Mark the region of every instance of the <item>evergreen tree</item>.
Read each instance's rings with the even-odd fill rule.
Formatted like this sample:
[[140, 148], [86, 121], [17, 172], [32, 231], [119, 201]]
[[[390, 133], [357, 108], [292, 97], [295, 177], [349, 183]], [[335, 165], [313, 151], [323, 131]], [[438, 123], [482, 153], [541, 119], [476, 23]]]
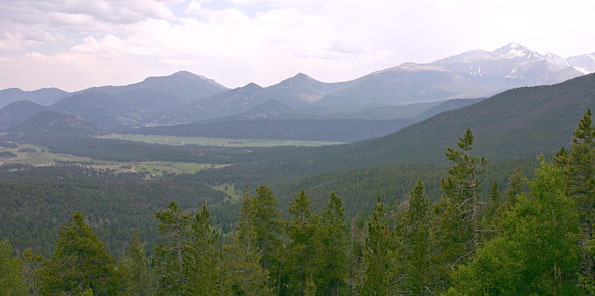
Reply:
[[348, 276], [348, 269], [349, 265], [347, 235], [348, 228], [345, 221], [343, 204], [340, 197], [333, 192], [325, 209], [321, 216], [321, 225], [318, 233], [321, 246], [321, 255], [317, 264], [321, 268], [320, 274], [316, 280], [319, 294], [326, 295], [338, 296], [345, 283]]
[[259, 249], [258, 244], [257, 225], [255, 225], [256, 218], [255, 216], [257, 208], [254, 202], [254, 198], [249, 195], [247, 188], [243, 197], [241, 217], [238, 223], [236, 235], [234, 236], [232, 245], [227, 248], [226, 253], [227, 265], [225, 273], [225, 287], [226, 295], [272, 295], [272, 291], [267, 285], [269, 275], [267, 270], [262, 268], [260, 264], [262, 257], [261, 249]]
[[37, 255], [33, 253], [32, 249], [29, 248], [24, 250], [23, 254], [22, 267], [22, 271], [23, 277], [25, 284], [28, 288], [30, 295], [38, 295], [42, 286], [42, 278], [44, 274], [45, 270], [44, 259], [41, 255]]
[[106, 251], [104, 243], [98, 239], [91, 226], [86, 224], [83, 214], [76, 211], [73, 215], [73, 221], [62, 227], [54, 252], [48, 263], [47, 272], [44, 285], [43, 294], [76, 294], [91, 290], [94, 295], [118, 295], [118, 279], [115, 274], [114, 265], [114, 257]]
[[505, 210], [505, 207], [498, 187], [498, 183], [494, 182], [491, 187], [490, 192], [488, 196], [487, 205], [485, 209], [485, 212], [482, 218], [482, 226], [483, 230], [482, 237], [482, 241], [486, 242], [492, 239], [498, 232], [501, 228], [501, 224]]
[[281, 232], [282, 234], [281, 212], [277, 209], [278, 205], [271, 190], [265, 186], [261, 186], [255, 190], [257, 194], [251, 199], [253, 215], [251, 215], [253, 220], [252, 223], [255, 227], [256, 238], [255, 242], [262, 255], [260, 262], [261, 267], [269, 271], [271, 276], [268, 284], [270, 288], [278, 287], [279, 283], [279, 276], [282, 276], [281, 261], [279, 258], [279, 253], [281, 251]]
[[524, 190], [525, 184], [525, 179], [521, 172], [521, 168], [517, 167], [515, 171], [509, 178], [509, 184], [505, 194], [505, 210], [512, 208], [516, 203], [518, 196], [523, 194], [526, 191]]
[[479, 177], [484, 171], [484, 167], [488, 161], [482, 157], [474, 157], [470, 155], [474, 138], [470, 129], [467, 129], [465, 135], [459, 138], [458, 145], [461, 151], [449, 147], [445, 154], [453, 166], [448, 170], [449, 176], [441, 181], [441, 187], [444, 193], [437, 210], [437, 217], [439, 226], [438, 239], [441, 247], [440, 260], [443, 264], [441, 274], [445, 274], [457, 264], [470, 258], [480, 244], [479, 239], [482, 231], [479, 227], [480, 215]]
[[520, 195], [517, 204], [507, 213], [502, 234], [478, 250], [476, 259], [456, 269], [452, 276], [454, 284], [448, 295], [579, 295], [576, 286], [579, 257], [579, 251], [576, 241], [578, 230], [578, 219], [575, 208], [575, 203], [563, 193], [563, 179], [560, 169], [551, 164], [542, 162], [541, 167], [536, 170], [536, 178], [530, 183], [531, 191], [531, 199]]
[[586, 244], [593, 239], [593, 226], [595, 222], [595, 181], [593, 173], [595, 166], [595, 128], [593, 127], [590, 108], [580, 120], [578, 126], [573, 134], [572, 149], [567, 158], [567, 162], [564, 169], [566, 182], [566, 194], [575, 200], [578, 208], [581, 225], [581, 230], [583, 237], [581, 241], [584, 251], [584, 260], [582, 272], [591, 285], [595, 286], [595, 259], [592, 253], [589, 252]]
[[0, 296], [13, 296], [27, 295], [27, 289], [22, 276], [22, 269], [20, 260], [18, 258], [12, 257], [13, 250], [11, 245], [7, 239], [0, 241]]
[[162, 239], [157, 245], [155, 249], [155, 264], [159, 273], [159, 285], [157, 295], [181, 295], [187, 281], [184, 275], [184, 259], [185, 245], [187, 240], [191, 218], [181, 210], [174, 201], [171, 201], [167, 209], [161, 212], [157, 212], [156, 216], [159, 221], [158, 232], [161, 235]]
[[380, 196], [378, 196], [376, 205], [373, 212], [371, 220], [368, 223], [368, 235], [365, 240], [365, 244], [363, 252], [364, 274], [365, 274], [363, 282], [359, 289], [360, 295], [379, 295], [377, 296], [391, 295], [394, 287], [394, 277], [392, 252], [390, 251], [391, 243], [391, 234], [388, 223], [388, 215], [383, 204], [380, 200]]
[[286, 272], [289, 280], [288, 287], [291, 295], [303, 295], [306, 290], [309, 278], [318, 278], [320, 269], [317, 262], [321, 255], [321, 247], [317, 232], [320, 226], [320, 216], [312, 214], [310, 207], [310, 201], [303, 189], [299, 196], [292, 203], [290, 207], [291, 220], [288, 224], [288, 234], [290, 241], [287, 250]]
[[432, 262], [431, 235], [429, 210], [430, 202], [423, 189], [423, 183], [419, 179], [409, 196], [409, 207], [406, 216], [406, 228], [407, 228], [405, 240], [406, 246], [406, 270], [407, 278], [405, 291], [410, 291], [410, 295], [432, 295], [434, 290], [434, 271]]
[[210, 227], [210, 214], [206, 208], [206, 203], [203, 203], [202, 211], [196, 214], [191, 225], [190, 230], [189, 240], [186, 245], [183, 259], [184, 263], [184, 274], [186, 279], [186, 283], [184, 290], [184, 295], [214, 295], [218, 293], [219, 289], [219, 282], [218, 259], [220, 255], [215, 245], [218, 237], [217, 233]]
[[146, 256], [146, 252], [143, 245], [140, 240], [138, 230], [135, 229], [133, 235], [127, 254], [120, 258], [118, 265], [118, 270], [121, 275], [121, 286], [122, 290], [121, 295], [139, 296], [146, 295], [152, 295], [151, 284], [151, 280], [152, 276], [149, 271]]

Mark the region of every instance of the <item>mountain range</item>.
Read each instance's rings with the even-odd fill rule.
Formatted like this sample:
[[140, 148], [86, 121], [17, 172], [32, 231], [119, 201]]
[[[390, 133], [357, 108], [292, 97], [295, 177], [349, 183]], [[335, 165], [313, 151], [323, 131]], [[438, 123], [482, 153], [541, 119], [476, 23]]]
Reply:
[[[290, 122], [295, 126], [313, 120], [335, 124], [334, 120], [389, 120], [394, 124], [384, 132], [392, 132], [442, 111], [455, 109], [476, 101], [461, 99], [486, 97], [515, 87], [554, 84], [595, 71], [595, 53], [572, 57], [565, 59], [551, 53], [540, 54], [513, 42], [493, 51], [475, 50], [424, 64], [410, 63], [372, 73], [350, 81], [333, 83], [320, 82], [302, 73], [265, 88], [252, 83], [243, 87], [229, 89], [208, 78], [183, 71], [161, 77], [150, 77], [139, 83], [121, 86], [101, 86], [70, 93], [54, 88], [27, 91], [8, 89], [0, 91], [0, 130], [6, 130], [15, 126], [41, 111], [51, 111], [74, 115], [105, 131], [133, 132], [142, 127], [142, 132], [149, 132], [145, 127], [180, 124], [223, 125], [234, 128], [250, 120], [269, 120], [250, 124], [255, 127], [270, 125], [272, 120], [286, 120], [285, 125], [290, 129], [278, 131], [283, 134], [291, 130]], [[370, 130], [378, 130], [379, 122], [370, 126]], [[362, 134], [378, 135], [362, 129]], [[10, 104], [17, 101], [31, 101], [26, 103]], [[366, 139], [358, 136], [351, 139]]]

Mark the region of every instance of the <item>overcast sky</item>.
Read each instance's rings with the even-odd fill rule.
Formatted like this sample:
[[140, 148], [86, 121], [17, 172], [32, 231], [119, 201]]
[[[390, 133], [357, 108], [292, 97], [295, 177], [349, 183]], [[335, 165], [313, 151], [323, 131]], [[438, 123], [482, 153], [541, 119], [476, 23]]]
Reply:
[[492, 50], [514, 41], [541, 53], [552, 52], [564, 57], [594, 52], [595, 1], [501, 0], [496, 1], [468, 0], [362, 0], [356, 1], [342, 0], [110, 0], [0, 0], [0, 89], [15, 87], [30, 90], [46, 87], [56, 87], [71, 91], [99, 85], [133, 83], [150, 76], [168, 75], [179, 70], [185, 70], [211, 78], [228, 87], [237, 87], [253, 82], [265, 87], [301, 72], [326, 82], [349, 80], [379, 70], [399, 65], [404, 62], [427, 62], [473, 49]]

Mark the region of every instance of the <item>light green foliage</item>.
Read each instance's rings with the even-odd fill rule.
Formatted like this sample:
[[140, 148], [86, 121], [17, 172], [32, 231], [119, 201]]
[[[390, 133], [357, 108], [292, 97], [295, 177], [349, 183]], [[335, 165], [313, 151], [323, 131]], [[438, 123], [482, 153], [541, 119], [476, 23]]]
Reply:
[[574, 201], [563, 194], [562, 172], [552, 164], [543, 162], [541, 166], [536, 172], [536, 178], [530, 182], [531, 198], [520, 196], [516, 205], [507, 213], [502, 234], [478, 250], [474, 260], [456, 269], [452, 276], [454, 286], [450, 292], [452, 296], [461, 293], [468, 295], [578, 295], [576, 284], [578, 271], [579, 253], [577, 244], [578, 222]]
[[0, 241], [0, 296], [14, 296], [27, 295], [27, 290], [21, 271], [22, 269], [20, 260], [12, 256], [13, 250], [7, 239]]
[[162, 239], [155, 248], [154, 262], [160, 275], [159, 284], [157, 295], [180, 295], [187, 281], [184, 275], [184, 263], [183, 259], [185, 250], [185, 243], [188, 238], [189, 226], [191, 222], [191, 218], [181, 210], [174, 201], [170, 202], [167, 210], [155, 213], [159, 221], [158, 232], [161, 235]]
[[114, 269], [114, 257], [106, 251], [104, 243], [98, 239], [91, 226], [86, 224], [83, 214], [76, 211], [73, 215], [73, 221], [62, 227], [59, 238], [57, 239], [54, 253], [48, 262], [47, 273], [42, 294], [71, 294], [82, 293], [90, 289], [94, 295], [116, 295], [118, 291], [118, 281]]
[[152, 275], [148, 268], [146, 253], [144, 246], [141, 242], [138, 231], [135, 229], [127, 254], [120, 258], [118, 262], [118, 270], [121, 280], [121, 291], [120, 295], [128, 295], [132, 296], [151, 295], [152, 291], [151, 287], [152, 281]]

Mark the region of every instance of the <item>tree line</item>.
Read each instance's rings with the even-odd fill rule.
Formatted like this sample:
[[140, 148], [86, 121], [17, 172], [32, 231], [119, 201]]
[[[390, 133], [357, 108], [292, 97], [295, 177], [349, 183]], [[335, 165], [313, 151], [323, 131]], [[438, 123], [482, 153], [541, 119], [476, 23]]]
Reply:
[[80, 212], [75, 212], [71, 221], [60, 230], [53, 254], [46, 259], [27, 250], [16, 256], [7, 240], [0, 242], [0, 292], [9, 295], [487, 295], [595, 295], [595, 241], [593, 235], [595, 193], [593, 187], [594, 150], [593, 141], [595, 134], [589, 109], [574, 132], [571, 150], [561, 149], [549, 162], [543, 156], [532, 180], [528, 180], [519, 170], [511, 175], [504, 193], [495, 182], [487, 193], [481, 191], [480, 176], [484, 174], [488, 159], [472, 155], [474, 137], [470, 129], [460, 138], [457, 148], [449, 148], [445, 154], [451, 164], [447, 177], [441, 180], [442, 195], [438, 201], [432, 203], [419, 179], [404, 201], [388, 206], [378, 198], [370, 217], [347, 219], [342, 199], [333, 192], [321, 213], [312, 212], [309, 197], [304, 191], [292, 202], [286, 219], [281, 213], [273, 192], [262, 185], [252, 193], [246, 188], [241, 204], [241, 213], [229, 240], [224, 239], [219, 228], [213, 224], [205, 203], [199, 211], [189, 213], [172, 201], [167, 208], [156, 213], [158, 242], [149, 255], [136, 231], [127, 252], [117, 260], [109, 252]]

